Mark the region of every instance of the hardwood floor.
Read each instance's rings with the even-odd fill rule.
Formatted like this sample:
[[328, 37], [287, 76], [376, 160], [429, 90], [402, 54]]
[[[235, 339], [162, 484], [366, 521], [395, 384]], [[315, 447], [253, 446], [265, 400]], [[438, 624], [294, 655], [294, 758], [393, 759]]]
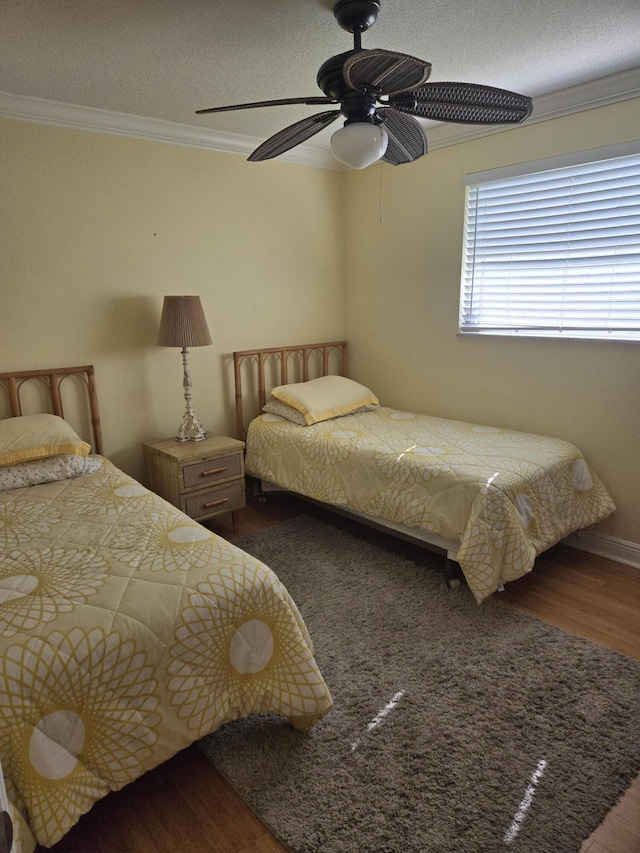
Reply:
[[[55, 853], [239, 853], [287, 853], [285, 849], [254, 815], [196, 747], [190, 747], [120, 791], [103, 798], [51, 851]], [[498, 597], [505, 605], [520, 608], [566, 630], [640, 659], [640, 571], [566, 546], [558, 546], [538, 558], [535, 571], [511, 585]], [[640, 853], [640, 776], [618, 805], [611, 811], [602, 825], [577, 851], [561, 851], [557, 853]], [[208, 526], [229, 540], [270, 527], [303, 512], [317, 511], [306, 504], [283, 495], [266, 503], [251, 502], [241, 514], [239, 533], [232, 534], [231, 519], [221, 518]]]

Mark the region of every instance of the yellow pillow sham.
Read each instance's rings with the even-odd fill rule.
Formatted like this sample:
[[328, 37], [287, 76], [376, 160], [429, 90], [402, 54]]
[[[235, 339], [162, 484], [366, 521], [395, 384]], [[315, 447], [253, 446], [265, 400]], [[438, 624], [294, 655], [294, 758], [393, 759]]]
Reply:
[[87, 456], [91, 449], [90, 445], [79, 438], [70, 425], [58, 416], [49, 414], [38, 414], [9, 418], [0, 420], [0, 468], [22, 462], [64, 454]]
[[345, 377], [339, 376], [325, 376], [305, 382], [278, 386], [271, 390], [272, 397], [290, 406], [300, 412], [304, 417], [307, 425], [349, 413], [363, 406], [380, 404], [378, 400], [368, 388]]

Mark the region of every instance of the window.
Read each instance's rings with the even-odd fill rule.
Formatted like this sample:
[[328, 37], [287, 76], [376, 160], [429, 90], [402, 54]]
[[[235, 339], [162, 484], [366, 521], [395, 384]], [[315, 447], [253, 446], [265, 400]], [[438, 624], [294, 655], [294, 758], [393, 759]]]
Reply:
[[467, 176], [462, 280], [460, 306], [460, 331], [464, 333], [551, 336], [640, 341], [640, 145], [634, 144], [576, 154]]

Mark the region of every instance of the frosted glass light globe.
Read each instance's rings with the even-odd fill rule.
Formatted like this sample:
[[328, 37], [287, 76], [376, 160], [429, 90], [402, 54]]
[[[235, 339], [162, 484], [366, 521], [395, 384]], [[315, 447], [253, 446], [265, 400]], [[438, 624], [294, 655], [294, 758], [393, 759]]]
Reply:
[[388, 135], [383, 126], [372, 124], [368, 122], [352, 122], [337, 131], [332, 135], [330, 144], [333, 155], [341, 162], [355, 169], [363, 169], [382, 158], [387, 148], [388, 142]]

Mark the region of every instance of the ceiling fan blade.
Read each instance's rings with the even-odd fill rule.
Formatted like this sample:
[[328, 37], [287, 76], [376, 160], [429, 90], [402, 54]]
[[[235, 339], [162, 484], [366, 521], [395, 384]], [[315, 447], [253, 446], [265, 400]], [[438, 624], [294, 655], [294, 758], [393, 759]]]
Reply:
[[431, 73], [431, 64], [427, 62], [405, 54], [377, 49], [358, 51], [346, 60], [343, 67], [343, 75], [348, 85], [355, 90], [376, 94], [389, 95], [416, 89], [425, 83]]
[[248, 159], [250, 161], [261, 161], [273, 158], [303, 142], [322, 130], [340, 116], [340, 111], [332, 111], [317, 114], [297, 122], [278, 132], [268, 139], [252, 152]]
[[382, 107], [377, 110], [378, 115], [382, 118], [389, 138], [387, 149], [382, 159], [394, 165], [399, 165], [415, 161], [426, 153], [428, 149], [427, 142], [423, 129], [417, 120], [408, 115], [398, 112], [390, 107]]
[[533, 107], [531, 98], [511, 91], [477, 84], [444, 82], [428, 84], [390, 99], [390, 105], [400, 111], [421, 118], [446, 122], [476, 124], [491, 124], [521, 123], [531, 115]]
[[303, 104], [310, 105], [320, 105], [324, 104], [339, 103], [336, 99], [325, 97], [317, 97], [313, 96], [308, 98], [299, 98], [272, 100], [268, 101], [247, 103], [227, 106], [196, 110], [196, 114], [200, 114], [213, 113], [270, 106], [289, 105]]

